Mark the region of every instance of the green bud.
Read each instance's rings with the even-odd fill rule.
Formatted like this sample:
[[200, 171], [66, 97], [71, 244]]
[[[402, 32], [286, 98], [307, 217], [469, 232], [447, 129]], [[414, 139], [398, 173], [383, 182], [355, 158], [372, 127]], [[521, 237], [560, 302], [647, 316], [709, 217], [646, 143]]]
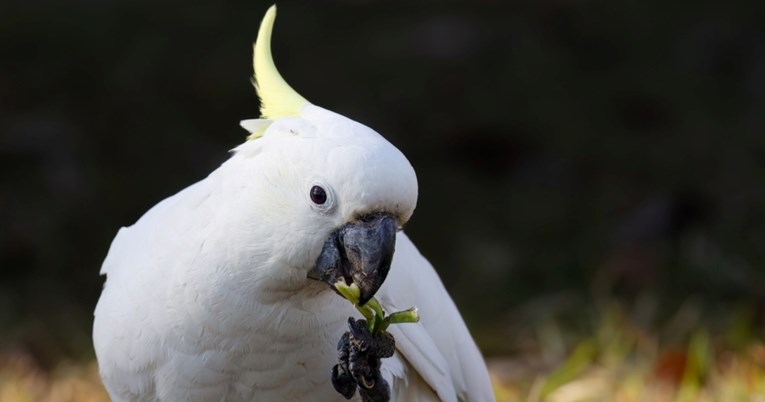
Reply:
[[409, 323], [414, 323], [419, 321], [419, 315], [416, 307], [413, 307], [406, 310], [402, 311], [395, 312], [389, 315], [385, 318], [381, 324], [377, 329], [378, 332], [386, 330], [390, 324]]
[[419, 321], [419, 316], [418, 311], [416, 307], [413, 307], [406, 310], [392, 313], [387, 318], [390, 324], [407, 323], [414, 323]]
[[363, 306], [357, 305], [360, 297], [360, 289], [354, 282], [349, 286], [342, 280], [335, 283], [335, 287], [341, 295], [351, 302], [358, 311], [364, 316], [367, 321], [370, 331], [373, 331], [377, 326], [377, 318], [374, 310], [368, 306], [369, 303]]
[[344, 297], [350, 301], [355, 305], [358, 303], [360, 296], [360, 289], [354, 282], [349, 286], [342, 280], [335, 283], [335, 287]]

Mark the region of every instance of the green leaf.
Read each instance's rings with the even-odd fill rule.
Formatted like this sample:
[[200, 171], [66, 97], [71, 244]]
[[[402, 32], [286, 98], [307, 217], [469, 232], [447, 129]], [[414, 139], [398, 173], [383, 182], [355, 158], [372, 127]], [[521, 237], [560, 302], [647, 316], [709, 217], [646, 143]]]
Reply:
[[546, 397], [561, 386], [573, 380], [583, 372], [593, 361], [597, 352], [596, 343], [592, 340], [587, 340], [582, 342], [573, 350], [568, 358], [562, 365], [554, 370], [548, 377], [541, 391], [542, 399]]

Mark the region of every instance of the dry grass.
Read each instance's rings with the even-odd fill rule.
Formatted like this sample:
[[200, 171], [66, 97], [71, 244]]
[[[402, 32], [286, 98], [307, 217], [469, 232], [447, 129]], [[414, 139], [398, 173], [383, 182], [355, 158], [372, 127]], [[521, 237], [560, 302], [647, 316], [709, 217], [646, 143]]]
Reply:
[[12, 354], [0, 358], [0, 401], [5, 402], [95, 402], [110, 401], [99, 379], [96, 362], [85, 364], [61, 363], [52, 371], [41, 370], [27, 354]]
[[[555, 326], [545, 325], [537, 327], [534, 348], [519, 349], [516, 353], [489, 358], [489, 365], [498, 401], [561, 402], [607, 401], [624, 402], [640, 401], [675, 402], [738, 401], [765, 402], [765, 343], [754, 334], [751, 321], [732, 319], [722, 331], [705, 330], [698, 320], [679, 325], [676, 319], [663, 329], [647, 330], [630, 319], [630, 315], [617, 304], [599, 312], [590, 331], [573, 336]], [[43, 370], [26, 354], [11, 354], [0, 358], [0, 402], [88, 402], [109, 401], [99, 379], [95, 362], [82, 364], [62, 363], [52, 370]]]
[[669, 350], [657, 356], [632, 356], [622, 361], [606, 361], [589, 342], [582, 342], [560, 366], [545, 372], [519, 371], [512, 360], [490, 359], [489, 364], [497, 398], [499, 402], [520, 401], [535, 402], [539, 401], [558, 402], [593, 401], [637, 402], [648, 401], [662, 402], [751, 401], [765, 401], [765, 344], [752, 345], [747, 352], [735, 355], [727, 351], [715, 357], [704, 346], [703, 334], [687, 351]]
[[544, 326], [538, 332], [537, 353], [527, 353], [525, 357], [493, 358], [488, 361], [498, 401], [561, 402], [589, 401], [618, 402], [706, 402], [765, 401], [765, 344], [759, 336], [753, 316], [744, 310], [731, 309], [724, 319], [725, 325], [710, 325], [717, 330], [707, 330], [706, 321], [722, 321], [704, 316], [704, 310], [697, 305], [685, 304], [662, 326], [648, 330], [620, 304], [611, 303], [600, 310], [589, 333], [576, 336], [570, 347], [556, 357], [556, 351], [551, 352], [546, 349], [560, 349], [571, 336], [554, 326]]

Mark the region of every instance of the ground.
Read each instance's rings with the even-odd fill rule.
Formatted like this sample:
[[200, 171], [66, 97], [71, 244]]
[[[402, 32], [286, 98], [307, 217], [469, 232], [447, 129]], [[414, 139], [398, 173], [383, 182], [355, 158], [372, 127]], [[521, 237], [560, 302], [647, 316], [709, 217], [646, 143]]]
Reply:
[[[673, 402], [696, 401], [765, 401], [765, 344], [759, 334], [753, 309], [743, 307], [714, 310], [693, 302], [683, 303], [664, 320], [646, 319], [646, 301], [629, 304], [613, 301], [594, 305], [585, 325], [572, 324], [566, 314], [556, 314], [555, 302], [547, 300], [540, 303], [532, 303], [535, 307], [498, 318], [490, 331], [476, 331], [477, 338], [488, 355], [488, 362], [498, 401], [560, 402], [595, 401], [637, 402], [642, 401]], [[0, 358], [0, 402], [88, 402], [109, 401], [100, 381], [95, 360], [63, 361], [49, 369], [42, 368], [30, 354], [18, 351], [6, 351]], [[540, 305], [551, 314], [535, 314]], [[528, 322], [524, 328], [516, 324], [520, 319]], [[647, 323], [661, 321], [661, 325]]]

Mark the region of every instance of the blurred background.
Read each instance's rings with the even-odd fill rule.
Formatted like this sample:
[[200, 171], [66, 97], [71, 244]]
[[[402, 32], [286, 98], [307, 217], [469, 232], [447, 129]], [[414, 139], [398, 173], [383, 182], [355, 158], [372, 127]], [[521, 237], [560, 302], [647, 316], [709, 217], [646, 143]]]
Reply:
[[[750, 379], [730, 396], [763, 393], [765, 350], [761, 343], [765, 306], [765, 42], [762, 32], [763, 5], [746, 2], [548, 0], [540, 1], [280, 1], [273, 46], [276, 63], [286, 80], [310, 101], [374, 127], [407, 155], [419, 175], [419, 205], [406, 231], [439, 272], [490, 362], [500, 400], [567, 400], [578, 381], [602, 381], [605, 395], [615, 396], [631, 376], [646, 387], [669, 389], [667, 400], [715, 395], [725, 375]], [[88, 0], [11, 0], [0, 3], [0, 368], [0, 399], [50, 400], [57, 379], [64, 378], [73, 401], [99, 394], [90, 339], [92, 313], [103, 282], [99, 267], [117, 230], [136, 221], [149, 207], [212, 172], [247, 135], [237, 122], [258, 116], [258, 102], [250, 81], [252, 44], [268, 2], [258, 0], [219, 2]]]

